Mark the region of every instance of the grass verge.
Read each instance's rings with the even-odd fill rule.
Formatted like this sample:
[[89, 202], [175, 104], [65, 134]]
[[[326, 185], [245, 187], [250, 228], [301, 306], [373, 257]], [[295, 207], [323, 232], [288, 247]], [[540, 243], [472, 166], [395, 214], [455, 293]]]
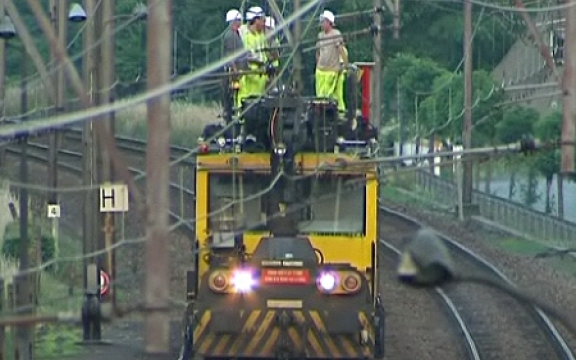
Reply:
[[[171, 109], [171, 129], [172, 127], [171, 140], [172, 144], [185, 147], [195, 147], [197, 143], [197, 139], [200, 135], [205, 125], [217, 121], [220, 109], [216, 104], [198, 105], [183, 101], [172, 101], [170, 105]], [[147, 108], [145, 104], [139, 104], [128, 109], [121, 111], [116, 114], [116, 130], [119, 135], [145, 140], [147, 137]]]
[[[49, 271], [42, 271], [36, 274], [34, 280], [38, 297], [36, 312], [40, 314], [52, 314], [63, 311], [80, 311], [82, 299], [81, 293], [73, 294], [71, 289], [78, 287], [81, 273], [80, 263], [65, 263]], [[59, 324], [52, 324], [48, 325], [37, 325], [35, 333], [35, 359], [55, 359], [77, 354], [83, 350], [77, 343], [82, 337], [81, 329], [77, 327]], [[61, 234], [59, 238], [61, 257], [67, 257], [79, 254], [81, 249], [79, 240], [67, 237]], [[3, 257], [2, 270], [2, 276], [12, 282], [12, 276], [16, 271], [18, 265], [17, 261]], [[6, 338], [7, 359], [13, 359], [14, 339], [14, 332], [10, 328]], [[20, 232], [18, 223], [12, 222], [6, 226], [3, 239], [13, 237]], [[39, 228], [31, 226], [29, 230], [30, 238], [33, 245]], [[33, 247], [31, 251], [31, 259], [33, 266], [37, 264]], [[41, 234], [50, 230], [48, 229], [40, 229]]]
[[[399, 204], [427, 210], [434, 210], [439, 208], [439, 206], [430, 195], [415, 187], [409, 190], [389, 184], [381, 187], [381, 196], [391, 202]], [[526, 239], [512, 236], [508, 237], [496, 236], [487, 236], [485, 239], [487, 245], [500, 249], [506, 252], [517, 256], [534, 258], [535, 256], [546, 252], [549, 248], [542, 244]], [[558, 271], [563, 272], [576, 277], [576, 261], [571, 256], [558, 256], [545, 259], [548, 265]], [[400, 183], [406, 184], [405, 181]]]

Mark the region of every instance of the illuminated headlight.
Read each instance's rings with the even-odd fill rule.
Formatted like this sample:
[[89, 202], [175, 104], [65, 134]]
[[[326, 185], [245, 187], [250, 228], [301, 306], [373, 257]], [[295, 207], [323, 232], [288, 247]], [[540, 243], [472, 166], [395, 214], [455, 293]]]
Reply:
[[337, 279], [335, 275], [331, 273], [322, 273], [319, 277], [317, 281], [320, 288], [325, 291], [331, 291], [335, 289], [337, 285]]
[[341, 145], [344, 143], [345, 139], [344, 137], [338, 137], [337, 139], [337, 143]]
[[246, 293], [251, 291], [256, 284], [256, 282], [251, 272], [247, 270], [236, 270], [233, 275], [231, 282], [237, 292], [242, 293]]
[[223, 137], [221, 137], [217, 139], [217, 142], [220, 147], [224, 147], [226, 144], [226, 139]]
[[281, 144], [276, 147], [275, 146], [274, 152], [278, 155], [279, 155], [283, 156], [286, 152], [286, 147], [285, 149], [284, 145]]

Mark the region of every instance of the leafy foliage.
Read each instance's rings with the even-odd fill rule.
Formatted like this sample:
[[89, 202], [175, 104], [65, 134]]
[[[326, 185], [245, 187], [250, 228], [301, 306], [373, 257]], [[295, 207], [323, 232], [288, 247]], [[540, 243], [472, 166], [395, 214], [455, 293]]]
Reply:
[[[433, 132], [449, 138], [457, 139], [461, 138], [462, 120], [462, 116], [464, 113], [464, 99], [463, 74], [445, 74], [436, 78], [434, 82], [433, 89], [434, 94], [430, 96], [422, 102], [420, 113], [421, 114], [420, 121], [428, 132]], [[473, 117], [477, 123], [494, 116], [497, 111], [495, 105], [501, 101], [502, 95], [488, 72], [481, 70], [473, 72], [473, 81], [474, 85], [472, 107], [473, 105]], [[480, 131], [477, 135], [481, 136], [483, 135]]]
[[496, 125], [499, 140], [504, 143], [511, 143], [520, 140], [521, 138], [533, 135], [534, 126], [539, 119], [539, 113], [534, 109], [521, 106], [515, 106], [505, 111], [501, 122]]
[[[42, 262], [45, 263], [53, 259], [54, 259], [56, 250], [55, 243], [55, 239], [49, 236], [42, 234], [38, 234], [35, 232], [33, 227], [29, 227], [28, 233], [30, 257], [34, 259], [38, 241], [40, 241], [41, 255]], [[19, 227], [17, 223], [11, 223], [6, 227], [2, 248], [2, 252], [7, 258], [19, 259], [20, 244], [21, 244], [19, 233]]]
[[[562, 115], [558, 112], [554, 112], [543, 118], [535, 125], [535, 133], [539, 139], [551, 141], [560, 139], [562, 119]], [[543, 152], [537, 155], [535, 162], [535, 166], [542, 175], [546, 177], [547, 181], [551, 182], [554, 175], [560, 171], [560, 151], [557, 149], [551, 149]]]
[[[390, 31], [386, 30], [383, 35], [384, 50], [382, 55], [385, 63], [387, 58], [394, 59], [397, 54], [410, 54], [415, 57], [430, 59], [443, 69], [455, 70], [462, 58], [462, 9], [460, 4], [444, 4], [429, 2], [407, 2], [403, 4], [401, 38], [393, 40]], [[220, 56], [220, 41], [208, 42], [220, 36], [225, 28], [224, 15], [228, 9], [258, 5], [263, 7], [266, 12], [271, 13], [267, 1], [247, 0], [241, 2], [236, 0], [203, 1], [197, 0], [173, 0], [173, 18], [176, 49], [175, 67], [178, 73], [183, 73], [203, 67], [206, 63], [217, 60]], [[119, 80], [123, 83], [132, 83], [145, 74], [146, 60], [145, 46], [146, 36], [146, 22], [128, 21], [134, 7], [140, 0], [116, 0], [116, 68]], [[481, 14], [479, 7], [475, 12], [475, 21], [479, 21], [474, 41], [475, 67], [485, 69], [491, 68], [500, 60], [514, 40], [513, 24], [501, 15]], [[350, 1], [335, 1], [322, 5], [337, 14], [363, 12], [357, 16], [337, 21], [337, 26], [345, 34], [368, 28], [372, 22], [372, 16], [369, 12], [373, 5], [371, 0], [354, 0]], [[41, 53], [47, 60], [49, 55], [47, 41], [25, 1], [17, 1], [16, 4]], [[347, 40], [351, 61], [371, 61], [373, 53], [372, 38], [368, 35], [360, 35]], [[21, 39], [15, 38], [8, 43], [7, 62], [9, 79], [14, 83], [18, 80], [23, 53]], [[84, 24], [68, 23], [68, 40], [70, 54], [76, 58], [75, 64], [80, 70]], [[312, 92], [314, 52], [304, 52], [306, 91]], [[311, 21], [310, 30], [304, 40], [313, 42], [318, 30], [316, 17], [311, 13], [305, 18], [304, 27]], [[286, 1], [278, 3], [287, 15], [292, 12], [292, 2]], [[389, 12], [384, 12], [384, 23], [389, 26], [393, 20]], [[32, 71], [31, 61], [28, 70]]]

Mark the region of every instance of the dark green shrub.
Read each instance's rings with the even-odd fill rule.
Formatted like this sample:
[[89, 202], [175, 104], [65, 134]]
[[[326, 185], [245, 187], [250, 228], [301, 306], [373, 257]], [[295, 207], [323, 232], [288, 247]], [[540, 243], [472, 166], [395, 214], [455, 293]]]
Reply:
[[[54, 238], [47, 235], [42, 235], [38, 236], [32, 229], [29, 229], [28, 238], [29, 236], [29, 255], [32, 263], [37, 265], [37, 241], [40, 241], [41, 259], [43, 264], [54, 259], [56, 247]], [[9, 224], [6, 229], [2, 248], [2, 252], [5, 257], [16, 259], [19, 259], [20, 243], [19, 228], [18, 224]], [[50, 266], [46, 270], [50, 270], [54, 267]]]

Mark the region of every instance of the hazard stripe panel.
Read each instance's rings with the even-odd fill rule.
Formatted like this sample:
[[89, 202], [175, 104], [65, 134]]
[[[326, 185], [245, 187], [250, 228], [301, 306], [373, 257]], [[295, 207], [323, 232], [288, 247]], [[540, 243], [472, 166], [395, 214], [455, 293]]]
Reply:
[[[290, 352], [292, 356], [321, 359], [350, 359], [371, 357], [372, 345], [360, 345], [360, 328], [357, 334], [351, 335], [330, 335], [327, 330], [320, 314], [316, 311], [284, 311], [291, 319], [290, 327], [282, 328], [279, 323], [279, 316], [282, 311], [264, 309], [251, 311], [244, 313], [241, 332], [233, 334], [217, 334], [210, 331], [210, 311], [205, 312], [197, 317], [197, 321], [194, 333], [194, 347], [196, 355], [208, 357], [276, 357], [284, 350]], [[368, 321], [369, 317], [363, 313], [359, 313], [360, 324], [365, 324], [369, 332], [370, 339], [373, 339], [373, 331]]]

